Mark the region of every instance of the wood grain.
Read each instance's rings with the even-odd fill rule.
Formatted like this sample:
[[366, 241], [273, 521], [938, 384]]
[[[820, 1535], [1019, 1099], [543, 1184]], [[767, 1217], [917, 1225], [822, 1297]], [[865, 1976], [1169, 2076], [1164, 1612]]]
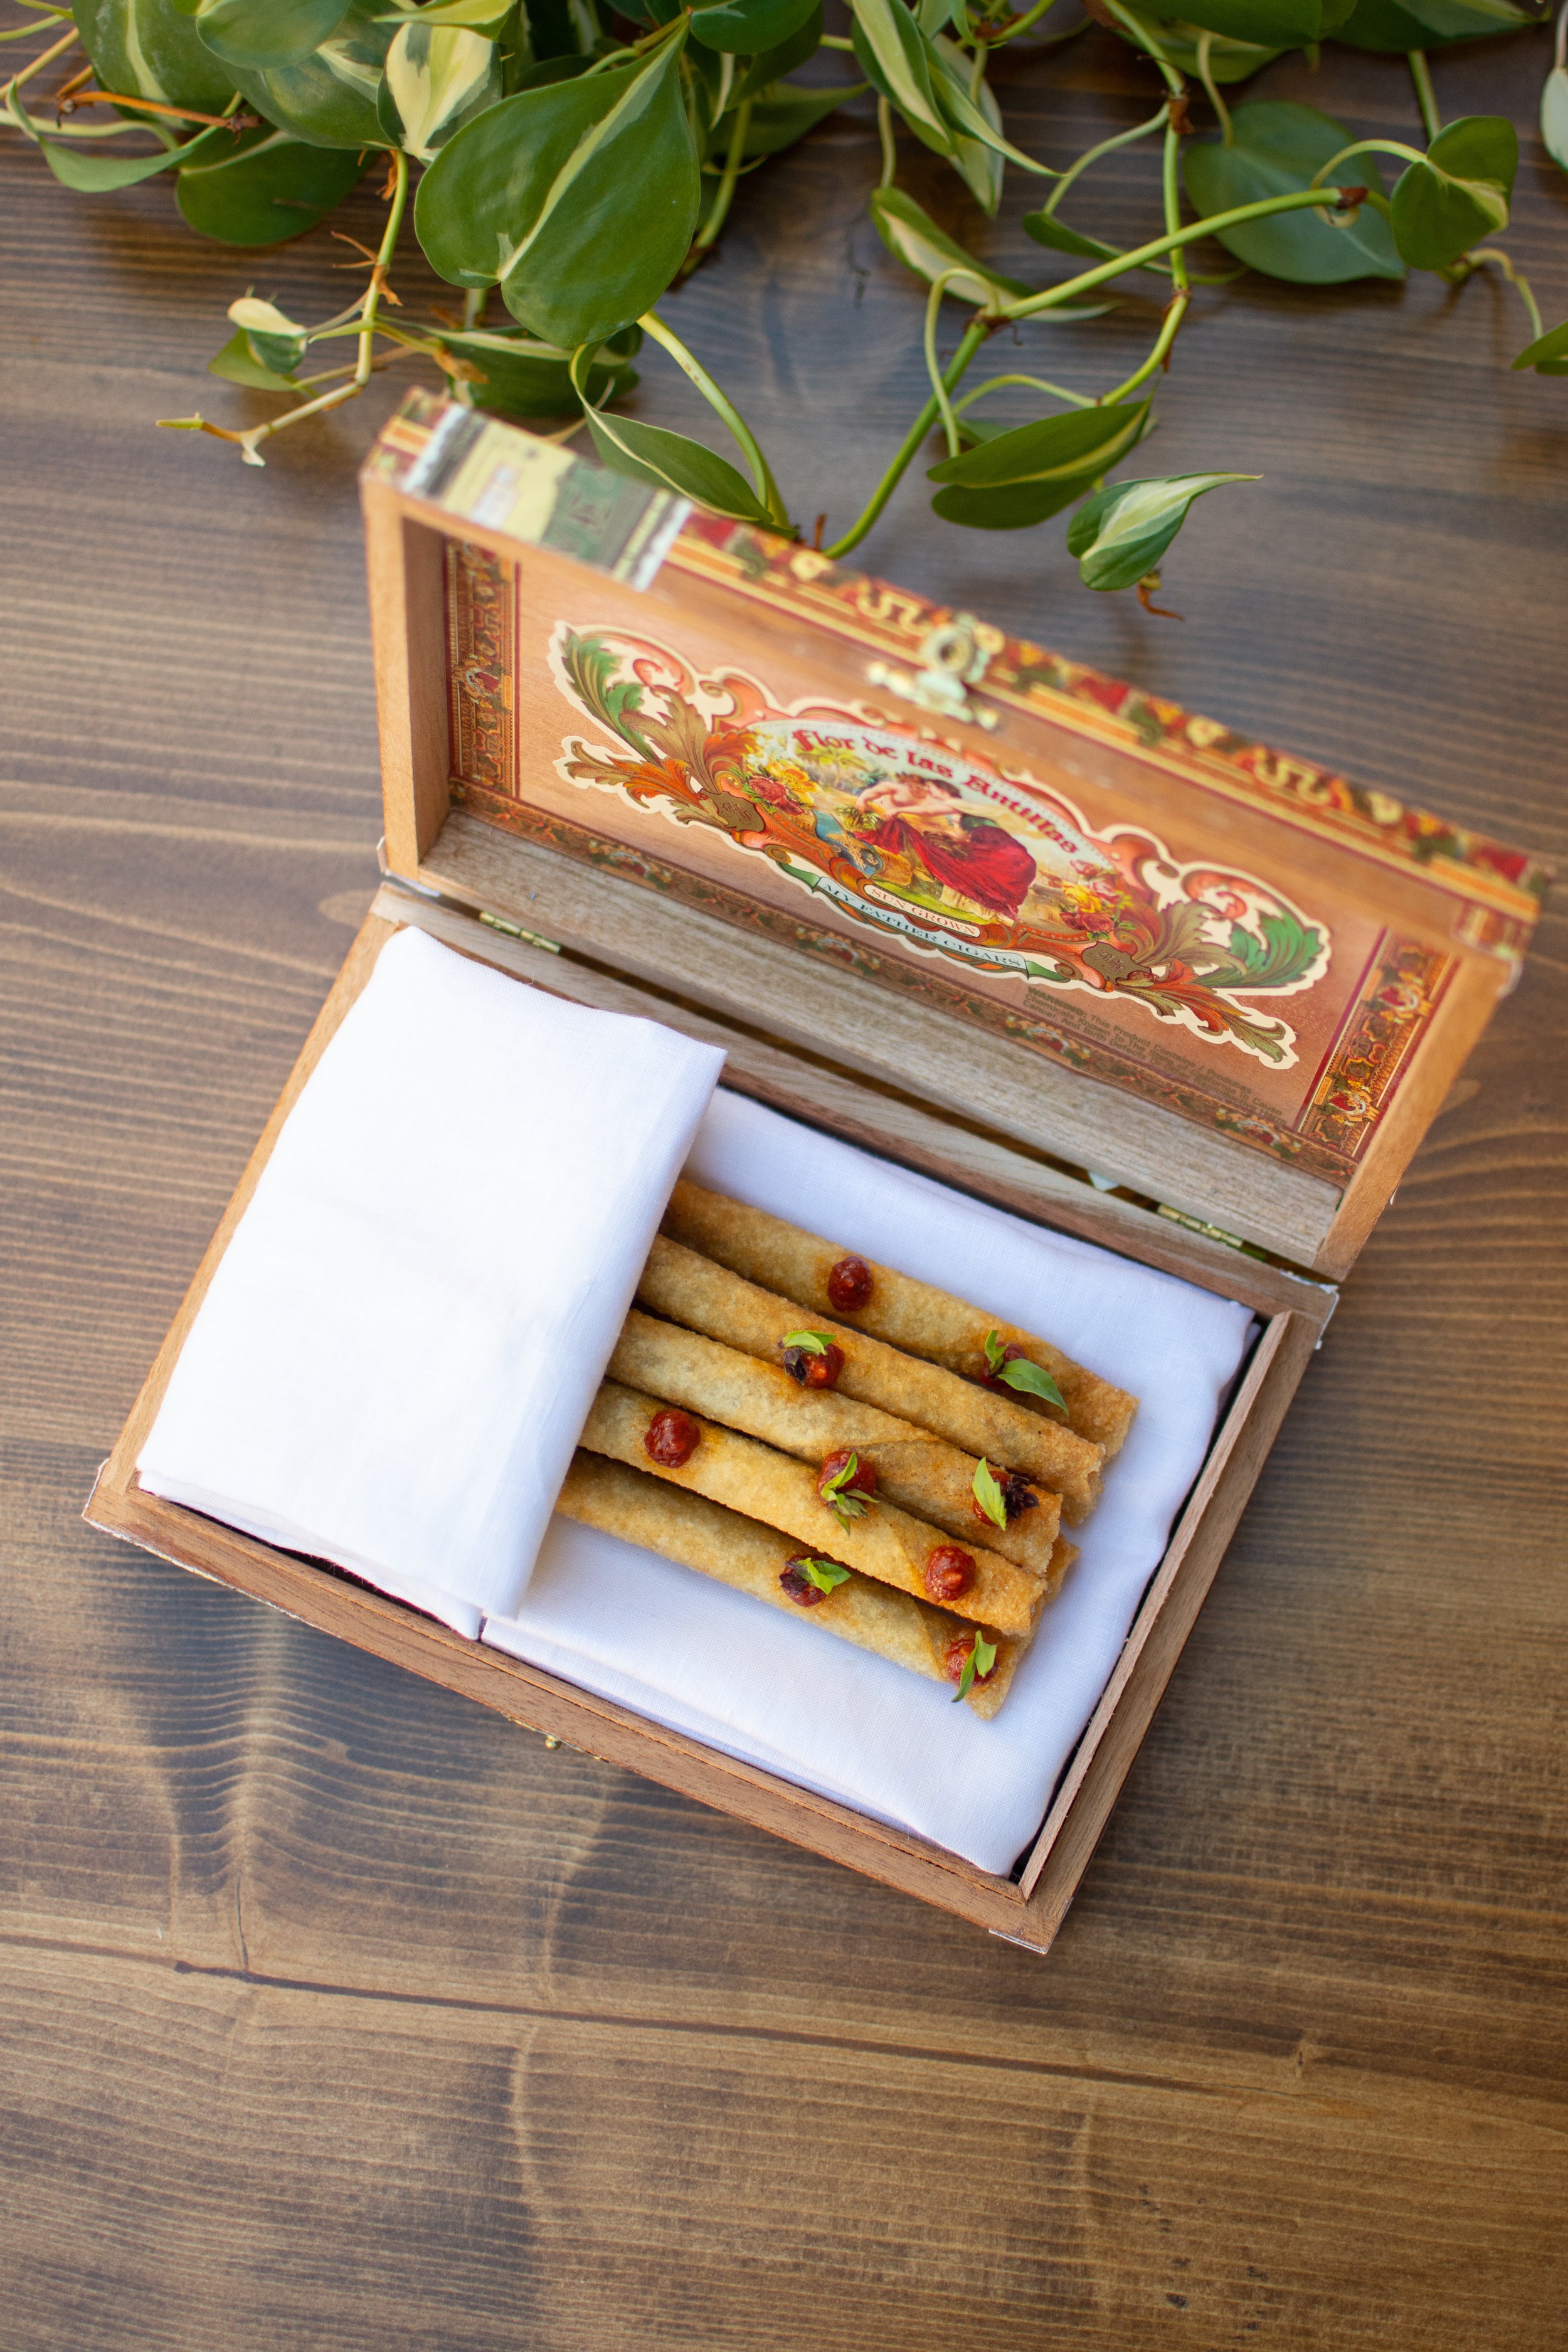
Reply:
[[[375, 886], [376, 752], [351, 464], [371, 419], [356, 409], [253, 474], [148, 422], [184, 409], [245, 285], [325, 314], [343, 299], [324, 233], [260, 260], [195, 244], [158, 187], [79, 200], [5, 149], [7, 667], [0, 952], [5, 1433], [0, 1675], [0, 2149], [5, 2332], [22, 2352], [472, 2347], [888, 2352], [1273, 2344], [1294, 2352], [1557, 2352], [1563, 2337], [1563, 1852], [1564, 938], [1553, 908], [1528, 971], [1361, 1257], [1052, 1953], [1044, 1961], [135, 1553], [80, 1526], [83, 1501]], [[867, 551], [874, 566], [1270, 739], [1560, 857], [1562, 388], [1505, 372], [1519, 327], [1491, 288], [1306, 295], [1249, 283], [1209, 297], [1162, 399], [1161, 466], [1263, 470], [1258, 488], [1198, 509], [1169, 572], [1183, 629], [1080, 593], [1045, 541], [931, 533], [913, 488]], [[858, 220], [875, 149], [849, 126], [748, 183], [723, 261], [681, 293], [680, 326], [752, 414], [787, 481], [846, 513], [920, 399], [918, 305]], [[1026, 140], [1050, 161], [1151, 106], [1142, 70], [1089, 36], [1016, 92]], [[1407, 136], [1415, 120], [1401, 67], [1329, 52], [1251, 86]], [[1532, 116], [1543, 48], [1521, 41], [1435, 63], [1445, 108]], [[1513, 251], [1558, 319], [1567, 183], [1527, 154]], [[1148, 191], [1112, 160], [1088, 228], [1131, 228]], [[1054, 333], [1053, 369], [1096, 389], [1100, 329]]]

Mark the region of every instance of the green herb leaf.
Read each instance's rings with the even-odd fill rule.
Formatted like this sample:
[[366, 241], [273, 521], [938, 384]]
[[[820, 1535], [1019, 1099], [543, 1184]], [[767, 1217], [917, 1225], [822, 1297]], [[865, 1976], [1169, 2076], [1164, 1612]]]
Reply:
[[1154, 568], [1179, 530], [1193, 500], [1217, 487], [1255, 480], [1260, 478], [1234, 473], [1212, 473], [1172, 478], [1156, 478], [1110, 485], [1086, 500], [1070, 520], [1066, 536], [1068, 551], [1079, 559], [1082, 583], [1090, 589], [1113, 592], [1133, 586]]
[[495, 42], [464, 27], [434, 27], [405, 22], [392, 36], [377, 104], [378, 119], [386, 137], [417, 160], [427, 161], [461, 126], [503, 95], [500, 52]]
[[[204, 45], [187, 12], [164, 5], [147, 5], [145, 0], [76, 0], [73, 15], [79, 36], [102, 89], [207, 113], [219, 113], [234, 92], [234, 79]], [[126, 119], [146, 122], [147, 118], [128, 113]]]
[[1395, 185], [1392, 200], [1392, 226], [1398, 252], [1410, 266], [1435, 270], [1447, 267], [1474, 244], [1508, 228], [1510, 195], [1518, 161], [1518, 137], [1510, 121], [1500, 117], [1469, 117], [1449, 123], [1431, 143], [1425, 161], [1410, 163]]
[[987, 1333], [984, 1342], [984, 1350], [988, 1366], [993, 1375], [999, 1373], [1005, 1359], [1004, 1345], [997, 1330], [994, 1329]]
[[387, 143], [376, 112], [384, 64], [393, 28], [377, 18], [377, 0], [352, 0], [331, 36], [294, 63], [265, 68], [230, 64], [233, 81], [254, 109], [270, 122], [309, 144], [328, 148], [381, 147]]
[[932, 501], [933, 510], [945, 520], [981, 529], [1020, 529], [1043, 520], [1075, 501], [1098, 477], [1125, 456], [1148, 429], [1150, 403], [1115, 403], [1047, 418], [979, 441], [975, 446], [928, 470], [931, 479], [945, 486]]
[[224, 148], [212, 151], [214, 160], [182, 166], [174, 188], [179, 209], [189, 226], [205, 235], [235, 247], [256, 247], [280, 243], [313, 226], [352, 190], [364, 168], [358, 152], [322, 149], [266, 127], [234, 144], [224, 132]]
[[717, 4], [695, 8], [690, 27], [692, 38], [710, 49], [754, 57], [784, 45], [815, 15], [821, 0], [717, 0]]
[[1002, 1488], [985, 1458], [982, 1457], [977, 1465], [972, 1483], [972, 1490], [976, 1503], [983, 1513], [997, 1528], [1005, 1529], [1008, 1522], [1005, 1502]]
[[998, 1376], [1005, 1384], [1017, 1391], [1037, 1396], [1054, 1406], [1065, 1410], [1067, 1404], [1055, 1380], [1047, 1370], [1025, 1358], [1015, 1358], [1002, 1366]]
[[687, 252], [700, 207], [700, 164], [679, 77], [683, 30], [642, 60], [586, 78], [528, 89], [489, 108], [445, 145], [421, 180], [414, 210], [418, 238], [434, 268], [452, 283], [473, 287], [500, 281], [508, 310], [542, 341], [574, 349], [595, 342], [650, 309], [676, 274]]
[[[1233, 143], [1207, 142], [1189, 146], [1183, 159], [1183, 179], [1194, 208], [1202, 217], [1306, 187], [1323, 165], [1352, 142], [1353, 134], [1339, 122], [1311, 108], [1286, 101], [1260, 101], [1239, 107], [1233, 117]], [[1304, 211], [1247, 223], [1218, 233], [1220, 242], [1240, 260], [1269, 276], [1298, 283], [1341, 283], [1365, 278], [1403, 278], [1404, 268], [1387, 222], [1371, 204], [1362, 205], [1352, 226], [1336, 228], [1324, 215]], [[1360, 154], [1349, 166], [1356, 182], [1381, 192], [1383, 184], [1373, 157]]]
[[989, 1674], [994, 1669], [996, 1656], [996, 1643], [987, 1641], [977, 1627], [955, 1692], [954, 1705], [966, 1697], [977, 1678]]
[[781, 1344], [784, 1348], [795, 1348], [814, 1355], [825, 1355], [832, 1342], [829, 1335], [811, 1330], [801, 1330], [785, 1335]]
[[818, 1491], [821, 1499], [828, 1505], [843, 1525], [866, 1515], [868, 1496], [851, 1490], [849, 1483], [856, 1476], [858, 1467], [858, 1455], [852, 1452], [837, 1471], [819, 1483]]
[[801, 1557], [790, 1564], [800, 1568], [809, 1581], [826, 1595], [849, 1580], [851, 1572], [848, 1569], [830, 1560]]
[[204, 45], [218, 58], [231, 67], [267, 68], [292, 65], [305, 58], [335, 33], [348, 11], [347, 0], [201, 0], [195, 11], [196, 28]]
[[1543, 375], [1568, 375], [1568, 321], [1537, 339], [1525, 348], [1511, 363], [1515, 370], [1531, 369]]

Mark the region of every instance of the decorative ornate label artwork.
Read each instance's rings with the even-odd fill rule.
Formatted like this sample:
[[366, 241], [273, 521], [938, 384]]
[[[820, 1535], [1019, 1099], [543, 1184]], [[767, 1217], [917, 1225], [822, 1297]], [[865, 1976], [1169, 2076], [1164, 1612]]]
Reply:
[[1071, 803], [1031, 777], [983, 764], [921, 734], [828, 702], [777, 707], [762, 683], [737, 669], [700, 677], [674, 649], [646, 637], [560, 624], [549, 651], [558, 687], [595, 733], [567, 738], [557, 772], [573, 784], [613, 791], [679, 824], [713, 827], [745, 856], [765, 857], [794, 883], [914, 950], [1041, 987], [1120, 994], [1206, 1041], [1287, 1067], [1297, 1060], [1295, 1030], [1275, 1005], [1321, 977], [1331, 955], [1328, 931], [1252, 877], [1207, 865], [1178, 864], [1155, 836], [1131, 826], [1096, 833]]
[[[781, 693], [755, 666], [697, 657], [627, 613], [525, 614], [513, 564], [471, 543], [447, 547], [447, 594], [453, 801], [477, 816], [717, 919], [823, 961], [1333, 1183], [1349, 1181], [1455, 971], [1454, 958], [1341, 906], [1331, 922], [1293, 877], [1201, 853], [1206, 839], [1137, 820], [1115, 796], [957, 746], [942, 721], [874, 703]], [[714, 557], [692, 524], [669, 553], [672, 567]]]

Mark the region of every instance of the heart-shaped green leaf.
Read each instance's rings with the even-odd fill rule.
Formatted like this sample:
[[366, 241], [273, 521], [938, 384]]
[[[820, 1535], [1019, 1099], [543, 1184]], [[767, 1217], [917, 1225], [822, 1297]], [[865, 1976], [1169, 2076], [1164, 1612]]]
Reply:
[[811, 11], [791, 37], [766, 52], [751, 59], [737, 76], [731, 92], [730, 104], [736, 104], [778, 82], [816, 53], [824, 30], [821, 0], [816, 0]]
[[1301, 46], [1323, 37], [1333, 21], [1348, 13], [1349, 0], [1181, 0], [1180, 16], [1192, 26], [1250, 46], [1278, 50]]
[[[479, 380], [470, 379], [468, 388], [475, 405], [501, 415], [524, 418], [554, 417], [576, 414], [580, 401], [571, 377], [572, 353], [530, 338], [518, 330], [509, 333], [477, 330], [466, 332], [439, 331], [434, 338], [457, 357], [479, 372]], [[638, 382], [637, 371], [618, 358], [606, 361], [602, 355], [586, 371], [583, 381], [588, 399], [596, 406], [627, 394]]]
[[1518, 137], [1510, 121], [1500, 117], [1469, 117], [1447, 125], [1429, 145], [1426, 160], [1409, 165], [1395, 184], [1392, 200], [1393, 233], [1399, 252], [1410, 266], [1435, 270], [1447, 267], [1473, 245], [1508, 227], [1509, 202], [1518, 162]]
[[65, 184], [81, 193], [110, 193], [142, 182], [173, 167], [184, 167], [203, 157], [232, 152], [237, 135], [225, 126], [215, 126], [182, 146], [177, 144], [161, 152], [129, 158], [89, 152], [46, 137], [40, 141], [45, 157], [56, 177]]
[[209, 113], [220, 112], [235, 89], [233, 78], [202, 43], [194, 22], [170, 0], [77, 0], [72, 14], [85, 49], [102, 89]]
[[1445, 39], [1477, 37], [1478, 28], [1496, 34], [1539, 23], [1540, 19], [1508, 0], [1402, 0], [1406, 11], [1430, 34]]
[[868, 205], [873, 223], [890, 253], [930, 284], [947, 270], [959, 269], [963, 273], [950, 278], [944, 291], [953, 299], [980, 306], [1027, 297], [1032, 289], [976, 262], [904, 192], [891, 186], [876, 190]]
[[1521, 352], [1512, 363], [1514, 370], [1531, 369], [1543, 375], [1568, 375], [1568, 323], [1564, 323], [1536, 339]]
[[246, 99], [266, 120], [309, 144], [328, 148], [383, 147], [388, 143], [376, 113], [383, 68], [394, 27], [378, 20], [378, 0], [351, 0], [335, 30], [309, 55], [294, 64], [267, 68], [234, 66], [233, 79]]
[[1151, 404], [1145, 400], [1077, 410], [984, 438], [960, 455], [929, 469], [929, 478], [944, 485], [932, 501], [933, 511], [944, 520], [981, 529], [1023, 529], [1043, 520], [1073, 502], [1101, 474], [1128, 453], [1147, 429]]
[[691, 37], [710, 49], [755, 57], [785, 44], [812, 17], [821, 0], [717, 0], [717, 5], [696, 7], [691, 19]]
[[[1236, 110], [1233, 144], [1194, 143], [1183, 157], [1183, 177], [1194, 209], [1203, 217], [1308, 186], [1318, 171], [1353, 140], [1344, 126], [1310, 108], [1286, 101], [1258, 101]], [[1239, 259], [1270, 276], [1299, 283], [1338, 283], [1371, 277], [1398, 279], [1405, 274], [1387, 224], [1371, 205], [1363, 205], [1351, 227], [1337, 228], [1317, 213], [1303, 211], [1247, 223], [1218, 233], [1220, 242]], [[1363, 154], [1352, 161], [1356, 182], [1382, 189], [1372, 158]]]
[[347, 13], [347, 0], [200, 0], [195, 14], [196, 28], [205, 46], [226, 66], [264, 68], [298, 64], [334, 34]]
[[1207, 69], [1212, 80], [1225, 85], [1249, 78], [1282, 52], [1278, 47], [1231, 39], [1178, 16], [1168, 17], [1148, 9], [1130, 7], [1121, 0], [1122, 13], [1152, 30], [1171, 63], [1182, 72], [1196, 79], [1198, 73], [1197, 47], [1200, 37], [1208, 37]]
[[208, 363], [208, 372], [218, 377], [255, 389], [281, 394], [297, 394], [300, 389], [289, 375], [280, 373], [256, 359], [249, 341], [243, 332], [237, 331]]
[[1069, 412], [1028, 423], [928, 469], [928, 478], [940, 483], [978, 488], [1045, 482], [1059, 483], [1099, 474], [1119, 461], [1142, 436], [1148, 423], [1151, 402], [1119, 402]]
[[1568, 172], [1568, 68], [1559, 64], [1549, 75], [1542, 89], [1540, 111], [1540, 122], [1542, 140], [1549, 152], [1564, 170]]
[[417, 160], [426, 162], [460, 127], [501, 97], [501, 69], [496, 43], [469, 28], [434, 26], [405, 23], [395, 31], [387, 53], [377, 106], [379, 122], [385, 136]]
[[[606, 415], [590, 405], [585, 414], [599, 458], [613, 469], [658, 488], [678, 492], [728, 518], [775, 529], [767, 510], [745, 479], [732, 466], [700, 443], [682, 435], [619, 416]], [[574, 363], [575, 381], [583, 386], [584, 353], [580, 352]]]
[[649, 309], [677, 273], [689, 247], [700, 202], [700, 163], [680, 88], [679, 32], [642, 61], [519, 94], [488, 109], [443, 147], [421, 182], [416, 204], [416, 234], [432, 266], [451, 282], [474, 288], [499, 281], [509, 310], [542, 341], [571, 348], [595, 342]]
[[271, 302], [249, 294], [230, 304], [227, 316], [243, 335], [251, 355], [258, 364], [283, 377], [291, 376], [303, 359], [309, 331]]
[[258, 247], [282, 242], [313, 226], [342, 200], [358, 181], [364, 167], [358, 152], [311, 146], [265, 126], [210, 161], [181, 170], [176, 182], [176, 201], [187, 224], [204, 235], [235, 247]]
[[1236, 473], [1208, 473], [1111, 484], [1085, 501], [1068, 525], [1067, 542], [1069, 552], [1079, 559], [1080, 575], [1087, 588], [1115, 592], [1134, 585], [1154, 568], [1178, 532], [1194, 499], [1218, 487], [1254, 480], [1259, 478]]
[[1441, 35], [1397, 0], [1358, 0], [1350, 16], [1335, 29], [1334, 39], [1353, 48], [1380, 53], [1403, 52], [1489, 36], [1534, 20], [1517, 9], [1508, 9], [1506, 21], [1499, 21], [1498, 0], [1446, 0], [1446, 12], [1456, 29]]

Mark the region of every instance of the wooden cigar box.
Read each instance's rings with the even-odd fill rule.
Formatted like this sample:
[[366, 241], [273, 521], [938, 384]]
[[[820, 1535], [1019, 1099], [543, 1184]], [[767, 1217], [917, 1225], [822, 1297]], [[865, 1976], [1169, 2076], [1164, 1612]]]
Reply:
[[[1337, 1293], [1525, 951], [1546, 877], [1529, 859], [1024, 642], [433, 396], [415, 393], [381, 436], [363, 476], [384, 775], [385, 877], [87, 1508], [91, 1523], [490, 1706], [517, 1723], [647, 1775], [1036, 1949], [1047, 1948], [1108, 1816]], [[1259, 1330], [1116, 1664], [1029, 1849], [1000, 1877], [463, 1637], [350, 1579], [142, 1492], [133, 1466], [191, 1322], [291, 1104], [390, 936], [408, 924], [530, 983], [601, 1008], [648, 1015], [728, 1049], [724, 1084], [907, 1167], [1250, 1306]]]

